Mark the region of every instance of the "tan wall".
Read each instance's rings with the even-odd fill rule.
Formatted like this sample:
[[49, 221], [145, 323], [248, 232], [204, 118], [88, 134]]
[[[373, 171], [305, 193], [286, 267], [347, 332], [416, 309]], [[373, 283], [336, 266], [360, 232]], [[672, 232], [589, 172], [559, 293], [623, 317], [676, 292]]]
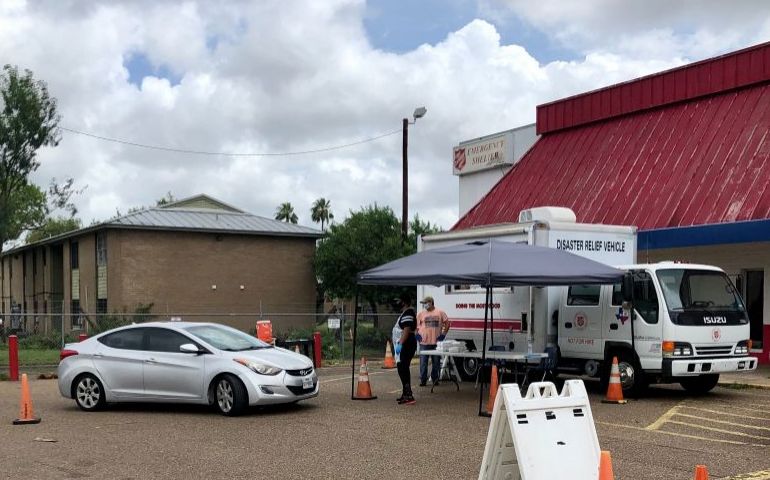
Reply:
[[79, 244], [79, 259], [80, 281], [80, 303], [81, 307], [86, 313], [91, 314], [95, 313], [96, 309], [96, 249], [95, 232], [76, 237]]
[[[185, 313], [202, 314], [257, 313], [261, 310], [272, 320], [276, 333], [295, 327], [312, 327], [315, 301], [315, 279], [312, 263], [316, 240], [284, 237], [270, 237], [174, 232], [160, 232], [123, 230], [108, 239], [108, 256], [112, 259], [112, 253], [120, 255], [118, 272], [112, 272], [113, 263], [109, 263], [109, 309], [133, 312], [138, 304], [154, 303], [153, 314], [181, 314], [185, 320], [204, 319], [192, 316], [184, 317]], [[221, 317], [213, 316], [207, 319], [223, 322], [244, 330], [253, 329], [258, 316], [254, 315], [246, 317]], [[303, 313], [306, 315], [280, 316], [275, 313]], [[113, 297], [120, 299], [120, 303], [113, 301]]]
[[646, 251], [641, 249], [638, 253], [638, 259], [639, 263], [648, 262], [654, 262], [668, 260], [708, 264], [720, 267], [734, 280], [744, 270], [765, 269], [763, 321], [765, 325], [770, 324], [770, 281], [767, 280], [770, 273], [770, 243], [748, 243], [742, 244], [652, 250]]

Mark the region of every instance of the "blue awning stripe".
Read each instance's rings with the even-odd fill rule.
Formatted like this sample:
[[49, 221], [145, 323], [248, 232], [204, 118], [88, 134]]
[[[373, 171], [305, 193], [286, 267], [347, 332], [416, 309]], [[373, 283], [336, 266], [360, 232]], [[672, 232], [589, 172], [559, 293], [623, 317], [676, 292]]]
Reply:
[[765, 219], [718, 224], [714, 224], [638, 231], [638, 250], [645, 250], [728, 244], [759, 242], [770, 241], [770, 219]]

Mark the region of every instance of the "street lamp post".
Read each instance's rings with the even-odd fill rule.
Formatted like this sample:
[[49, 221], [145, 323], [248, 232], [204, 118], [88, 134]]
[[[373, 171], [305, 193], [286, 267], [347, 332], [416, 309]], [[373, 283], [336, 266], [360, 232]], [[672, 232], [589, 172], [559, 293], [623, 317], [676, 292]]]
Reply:
[[424, 107], [417, 107], [413, 114], [413, 120], [410, 122], [408, 118], [403, 118], [402, 149], [402, 241], [406, 241], [408, 230], [408, 125], [416, 123], [416, 119], [423, 117], [428, 110]]

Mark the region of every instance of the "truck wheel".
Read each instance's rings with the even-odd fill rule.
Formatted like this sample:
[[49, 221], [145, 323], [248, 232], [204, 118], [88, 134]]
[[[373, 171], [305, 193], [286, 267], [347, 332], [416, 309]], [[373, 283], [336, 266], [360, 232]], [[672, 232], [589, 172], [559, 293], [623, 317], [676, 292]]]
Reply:
[[466, 381], [470, 381], [475, 380], [479, 369], [480, 363], [480, 359], [474, 358], [464, 358], [456, 364], [459, 373], [462, 380]]
[[609, 377], [611, 370], [613, 356], [618, 356], [618, 367], [620, 374], [620, 380], [624, 396], [633, 397], [639, 396], [647, 388], [648, 384], [645, 374], [632, 354], [627, 352], [612, 353], [603, 368], [602, 381], [602, 389], [605, 391], [609, 382]]
[[711, 374], [709, 375], [700, 375], [702, 376], [683, 378], [679, 383], [684, 389], [689, 392], [697, 395], [701, 395], [709, 392], [718, 384], [719, 378], [719, 374]]

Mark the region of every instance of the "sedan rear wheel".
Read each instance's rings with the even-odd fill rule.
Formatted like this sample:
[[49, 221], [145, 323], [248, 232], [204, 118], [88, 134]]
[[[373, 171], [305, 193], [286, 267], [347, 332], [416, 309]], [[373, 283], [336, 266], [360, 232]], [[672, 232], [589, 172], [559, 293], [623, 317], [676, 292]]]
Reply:
[[242, 414], [245, 410], [248, 404], [248, 394], [244, 385], [233, 375], [228, 374], [219, 378], [215, 387], [215, 404], [220, 413], [227, 416], [236, 416]]
[[78, 378], [75, 385], [74, 392], [75, 399], [78, 407], [85, 411], [94, 411], [103, 408], [106, 403], [104, 388], [99, 380], [94, 376], [90, 374], [86, 374]]

